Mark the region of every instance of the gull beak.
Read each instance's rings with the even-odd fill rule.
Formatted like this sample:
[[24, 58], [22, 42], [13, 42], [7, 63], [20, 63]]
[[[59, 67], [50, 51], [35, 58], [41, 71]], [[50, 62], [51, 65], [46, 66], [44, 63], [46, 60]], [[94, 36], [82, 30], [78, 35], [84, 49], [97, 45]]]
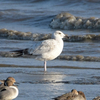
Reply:
[[63, 39], [65, 41], [69, 41], [70, 37], [69, 35], [68, 37], [67, 33]]
[[71, 38], [66, 34], [64, 38], [68, 40], [69, 39]]

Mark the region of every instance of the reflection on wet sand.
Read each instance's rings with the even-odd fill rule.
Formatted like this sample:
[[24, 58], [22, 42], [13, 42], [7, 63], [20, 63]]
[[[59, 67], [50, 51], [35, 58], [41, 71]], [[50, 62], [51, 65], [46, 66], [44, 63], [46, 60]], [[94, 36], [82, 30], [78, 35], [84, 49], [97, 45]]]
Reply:
[[[89, 69], [71, 69], [63, 68], [65, 69], [57, 68], [51, 68], [46, 72], [43, 71], [42, 68], [21, 68], [20, 66], [18, 67], [0, 67], [0, 77], [3, 79], [8, 76], [12, 76], [15, 77], [16, 81], [18, 82], [18, 86], [20, 93], [18, 97], [17, 96], [17, 100], [26, 100], [34, 98], [35, 100], [39, 100], [41, 97], [41, 100], [52, 100], [52, 98], [56, 97], [70, 91], [70, 90], [74, 88], [80, 91], [82, 90], [86, 95], [87, 100], [90, 100], [96, 97], [97, 93], [100, 93], [100, 90], [98, 89], [99, 85], [100, 84], [98, 79], [99, 77], [99, 70]], [[88, 88], [90, 88], [91, 93], [88, 93]], [[97, 91], [92, 95], [90, 94], [95, 91]], [[90, 83], [94, 81], [95, 83], [92, 84]]]

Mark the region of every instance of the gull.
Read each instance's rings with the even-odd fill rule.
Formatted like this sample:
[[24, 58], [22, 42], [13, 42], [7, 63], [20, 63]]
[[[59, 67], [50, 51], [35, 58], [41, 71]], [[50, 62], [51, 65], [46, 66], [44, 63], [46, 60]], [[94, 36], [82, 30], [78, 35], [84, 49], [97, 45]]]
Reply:
[[[23, 55], [27, 54], [35, 56], [35, 59], [42, 61], [44, 61], [44, 71], [46, 71], [47, 70], [46, 65], [46, 61], [52, 60], [58, 57], [61, 53], [63, 49], [64, 44], [62, 39], [63, 37], [64, 39], [65, 35], [63, 32], [59, 31], [55, 31], [51, 39], [49, 39], [42, 41], [40, 45], [34, 49], [35, 48], [30, 47], [32, 48], [28, 48], [23, 50], [16, 50], [11, 52], [16, 52], [17, 54], [20, 53], [18, 54]], [[67, 39], [67, 34], [66, 36]]]
[[0, 86], [0, 100], [10, 100], [15, 99], [18, 95], [18, 90], [17, 86], [14, 85], [15, 81], [16, 82], [14, 78], [12, 76], [12, 80], [8, 78], [6, 81], [3, 82], [5, 83], [4, 86]]

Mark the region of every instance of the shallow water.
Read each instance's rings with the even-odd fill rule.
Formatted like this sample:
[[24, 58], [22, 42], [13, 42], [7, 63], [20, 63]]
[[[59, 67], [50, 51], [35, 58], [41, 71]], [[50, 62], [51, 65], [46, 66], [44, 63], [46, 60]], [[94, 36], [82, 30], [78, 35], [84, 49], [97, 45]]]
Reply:
[[[100, 95], [100, 91], [99, 87], [100, 83], [100, 62], [77, 61], [73, 61], [61, 60], [56, 59], [52, 61], [48, 61], [47, 64], [48, 67], [47, 72], [43, 73], [43, 63], [42, 61], [38, 61], [30, 57], [13, 57], [15, 58], [7, 57], [0, 57], [0, 79], [5, 79], [9, 76], [11, 76], [15, 78], [18, 83], [19, 92], [19, 96], [14, 100], [52, 100], [52, 98], [56, 97], [72, 90], [73, 89], [81, 90], [85, 93], [87, 100], [91, 100], [95, 97], [99, 95]], [[100, 18], [100, 4], [99, 0], [93, 1], [95, 0], [76, 0], [72, 1], [68, 0], [67, 1], [63, 0], [53, 1], [55, 0], [47, 0], [49, 1], [43, 0], [10, 0], [1, 0], [0, 3], [0, 24], [1, 22], [0, 28], [6, 28], [11, 30], [15, 30], [19, 31], [37, 33], [44, 33], [44, 34], [53, 32], [57, 29], [51, 29], [49, 26], [50, 22], [54, 17], [56, 15], [62, 12], [66, 11], [74, 15], [75, 16], [79, 16], [87, 18], [90, 17], [94, 16], [95, 17]], [[64, 49], [61, 55], [80, 55], [87, 56], [100, 57], [100, 45], [99, 41], [86, 41], [84, 42], [65, 42]], [[35, 45], [41, 41], [21, 40], [11, 40], [7, 38], [4, 38], [6, 39], [0, 37], [0, 51], [7, 51], [26, 48], [29, 47], [34, 44]], [[71, 35], [75, 35], [96, 34], [100, 34], [100, 32], [93, 30], [60, 30], [62, 31], [66, 34]]]
[[[94, 70], [88, 69], [90, 70], [82, 69], [70, 69], [52, 68], [48, 68], [48, 70], [45, 74], [43, 71], [43, 68], [21, 68], [20, 66], [17, 68], [13, 68], [5, 67], [7, 68], [1, 67], [0, 70], [0, 78], [1, 76], [3, 80], [5, 77], [12, 76], [15, 78], [18, 83], [19, 92], [19, 96], [14, 100], [26, 100], [30, 99], [35, 100], [52, 100], [52, 98], [56, 97], [64, 93], [68, 92], [72, 89], [82, 90], [85, 93], [87, 100], [92, 100], [92, 98], [100, 94], [100, 89], [98, 89], [100, 84], [100, 81], [97, 79], [100, 79], [99, 74], [100, 71], [98, 70]], [[98, 77], [95, 77], [96, 76]]]

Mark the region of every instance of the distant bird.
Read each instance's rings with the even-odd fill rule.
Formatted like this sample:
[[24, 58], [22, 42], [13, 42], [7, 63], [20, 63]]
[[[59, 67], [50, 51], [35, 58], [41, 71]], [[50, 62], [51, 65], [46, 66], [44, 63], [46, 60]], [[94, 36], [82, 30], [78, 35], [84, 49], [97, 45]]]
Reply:
[[[17, 86], [14, 85], [14, 84], [16, 82], [15, 79], [13, 77], [8, 77], [6, 80], [4, 80], [4, 84], [2, 83], [2, 85], [0, 86], [0, 100], [12, 100], [12, 99], [15, 99], [18, 95], [19, 92], [18, 92], [18, 89]], [[2, 82], [3, 82], [3, 81]]]
[[[64, 44], [62, 38], [66, 37], [64, 36], [66, 35], [64, 33], [60, 31], [56, 31], [53, 35], [53, 38], [52, 39], [48, 39], [43, 41], [42, 42], [39, 46], [34, 49], [34, 47], [29, 48], [22, 50], [18, 50], [12, 51], [14, 54], [14, 51], [16, 55], [17, 54], [21, 56], [21, 55], [25, 55], [26, 54], [35, 56], [35, 59], [39, 60], [44, 61], [44, 71], [46, 71], [46, 61], [55, 59], [57, 57], [60, 55], [63, 49]], [[67, 34], [66, 36], [67, 39]]]
[[94, 100], [100, 100], [100, 96], [98, 96], [93, 99]]
[[65, 94], [64, 94], [53, 99], [56, 100], [86, 100], [86, 98], [83, 92], [82, 91], [78, 91], [74, 89], [70, 92]]

